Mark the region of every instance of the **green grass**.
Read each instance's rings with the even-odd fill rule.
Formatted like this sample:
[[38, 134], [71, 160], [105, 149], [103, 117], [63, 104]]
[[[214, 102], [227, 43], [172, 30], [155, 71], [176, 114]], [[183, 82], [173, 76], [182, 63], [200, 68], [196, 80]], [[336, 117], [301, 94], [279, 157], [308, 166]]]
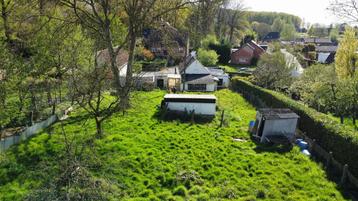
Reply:
[[[160, 91], [135, 93], [133, 100], [133, 107], [126, 115], [116, 114], [104, 124], [105, 137], [94, 142], [93, 154], [99, 157], [97, 161], [101, 165], [91, 169], [92, 174], [99, 178], [108, 179], [113, 189], [113, 200], [271, 200], [290, 200], [294, 201], [323, 200], [345, 200], [334, 182], [329, 182], [322, 167], [300, 153], [297, 147], [287, 153], [279, 150], [254, 143], [247, 132], [248, 122], [255, 118], [255, 109], [239, 95], [228, 90], [223, 90], [215, 93], [219, 100], [219, 109], [216, 120], [207, 124], [193, 124], [176, 121], [159, 121], [156, 117], [157, 108], [165, 92]], [[22, 200], [25, 195], [38, 188], [54, 177], [60, 168], [56, 156], [63, 154], [63, 137], [59, 134], [61, 130], [58, 123], [54, 128], [49, 131], [52, 135], [45, 133], [41, 134], [22, 144], [13, 148], [4, 155], [0, 155], [0, 200]], [[95, 127], [92, 121], [81, 120], [81, 115], [86, 115], [78, 110], [73, 117], [65, 122], [65, 131], [73, 138], [75, 143], [89, 139], [95, 132]], [[226, 127], [218, 128], [221, 109], [226, 111]], [[242, 138], [245, 142], [234, 142], [232, 138]]]
[[[256, 66], [240, 65], [223, 64], [219, 65], [219, 66], [224, 69], [226, 73], [244, 73], [253, 74], [251, 73], [255, 70]], [[246, 70], [240, 70], [240, 68], [244, 68], [242, 67], [249, 68]]]
[[238, 67], [236, 67], [229, 65], [223, 65], [225, 64], [219, 66], [225, 70], [225, 72], [229, 73], [233, 73], [238, 72]]

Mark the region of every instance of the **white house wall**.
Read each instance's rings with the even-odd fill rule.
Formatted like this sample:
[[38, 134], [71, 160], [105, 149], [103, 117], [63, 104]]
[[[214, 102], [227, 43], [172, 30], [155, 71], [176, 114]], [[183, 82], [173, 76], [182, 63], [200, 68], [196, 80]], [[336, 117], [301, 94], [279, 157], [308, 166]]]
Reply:
[[215, 77], [219, 78], [217, 79], [222, 79], [223, 81], [223, 85], [220, 87], [227, 87], [225, 88], [229, 87], [230, 80], [228, 75], [218, 75], [220, 76], [215, 75]]
[[167, 104], [168, 109], [172, 111], [176, 111], [185, 112], [185, 111], [189, 112], [193, 111], [196, 113], [194, 114], [207, 115], [215, 115], [216, 111], [216, 104], [214, 103], [190, 103], [172, 102], [168, 102]]

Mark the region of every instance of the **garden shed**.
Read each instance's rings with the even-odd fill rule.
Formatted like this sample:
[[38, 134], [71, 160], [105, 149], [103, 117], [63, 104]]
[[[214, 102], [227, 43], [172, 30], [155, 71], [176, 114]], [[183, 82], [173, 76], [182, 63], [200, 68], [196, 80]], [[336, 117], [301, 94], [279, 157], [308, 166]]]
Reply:
[[276, 136], [281, 136], [286, 138], [291, 141], [294, 137], [299, 117], [296, 113], [293, 112], [289, 109], [270, 109], [266, 108], [264, 109], [259, 109], [257, 112], [255, 125], [253, 131], [256, 138], [257, 136], [260, 140], [260, 142], [268, 142], [269, 137]]
[[194, 114], [200, 115], [215, 116], [216, 110], [216, 104], [217, 98], [213, 95], [205, 95], [185, 94], [167, 94], [166, 96], [165, 94], [162, 104], [166, 106], [169, 111], [186, 112], [191, 113], [189, 112], [194, 112]]

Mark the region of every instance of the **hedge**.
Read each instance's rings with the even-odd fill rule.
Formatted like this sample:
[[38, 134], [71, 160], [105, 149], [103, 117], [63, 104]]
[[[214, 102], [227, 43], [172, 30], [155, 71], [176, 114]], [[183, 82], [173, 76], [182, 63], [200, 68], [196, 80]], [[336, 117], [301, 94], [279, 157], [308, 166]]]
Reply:
[[[245, 98], [251, 97], [248, 100], [255, 104], [262, 102], [266, 104], [268, 107], [277, 108], [289, 108], [299, 115], [300, 117], [298, 126], [300, 130], [306, 133], [311, 139], [315, 139], [319, 145], [327, 151], [332, 151], [334, 158], [342, 164], [348, 164], [351, 172], [356, 176], [358, 176], [358, 132], [351, 128], [341, 124], [336, 120], [334, 118], [310, 108], [299, 102], [293, 100], [283, 94], [256, 86], [249, 82], [236, 77], [232, 81], [232, 89], [243, 94]], [[253, 100], [253, 96], [257, 97], [262, 100]]]

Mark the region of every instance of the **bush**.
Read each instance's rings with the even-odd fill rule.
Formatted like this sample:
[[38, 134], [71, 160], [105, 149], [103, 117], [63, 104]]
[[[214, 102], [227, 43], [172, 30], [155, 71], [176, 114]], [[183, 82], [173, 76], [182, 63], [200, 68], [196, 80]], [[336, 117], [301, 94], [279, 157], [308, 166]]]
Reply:
[[[232, 82], [232, 88], [247, 97], [253, 95], [259, 97], [267, 106], [275, 108], [289, 108], [300, 116], [300, 118], [298, 126], [300, 130], [304, 132], [312, 139], [316, 139], [317, 143], [327, 151], [332, 151], [334, 158], [342, 164], [348, 164], [350, 170], [354, 175], [358, 176], [358, 153], [358, 136], [356, 131], [341, 124], [332, 117], [328, 116], [291, 99], [282, 94], [256, 86], [247, 81], [244, 81], [238, 78], [234, 78]], [[251, 97], [249, 101], [255, 102]]]
[[173, 195], [176, 195], [184, 197], [187, 195], [187, 189], [183, 186], [178, 186], [178, 187], [174, 189]]
[[209, 49], [213, 50], [219, 55], [218, 59], [219, 63], [224, 64], [228, 64], [231, 58], [231, 48], [230, 44], [210, 44], [209, 47]]
[[205, 66], [214, 66], [216, 65], [218, 61], [218, 57], [217, 53], [213, 50], [207, 50], [199, 48], [198, 53], [198, 60]]

